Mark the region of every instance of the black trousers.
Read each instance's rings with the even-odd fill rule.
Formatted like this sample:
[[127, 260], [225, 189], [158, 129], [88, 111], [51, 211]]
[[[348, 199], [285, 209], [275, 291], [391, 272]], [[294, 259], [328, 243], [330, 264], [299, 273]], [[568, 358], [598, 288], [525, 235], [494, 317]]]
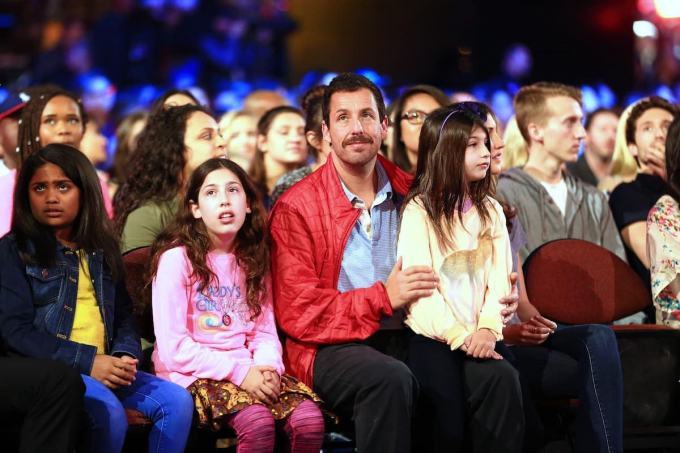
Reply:
[[81, 425], [85, 387], [81, 377], [76, 371], [63, 364], [50, 360], [28, 358], [0, 357], [0, 421], [21, 423], [19, 451], [22, 453], [53, 452], [73, 453]]
[[414, 450], [426, 452], [521, 452], [524, 434], [524, 420], [521, 389], [517, 372], [508, 361], [470, 359], [462, 351], [452, 351], [447, 344], [417, 334], [406, 328], [408, 335], [408, 364], [420, 385], [420, 394], [414, 422]]
[[411, 448], [411, 418], [418, 392], [418, 383], [406, 365], [392, 356], [403, 358], [405, 351], [405, 332], [401, 330], [380, 331], [370, 338], [362, 342], [325, 346], [318, 350], [314, 365], [314, 391], [341, 417], [350, 417], [355, 425], [357, 450], [361, 453], [370, 452], [409, 452]]

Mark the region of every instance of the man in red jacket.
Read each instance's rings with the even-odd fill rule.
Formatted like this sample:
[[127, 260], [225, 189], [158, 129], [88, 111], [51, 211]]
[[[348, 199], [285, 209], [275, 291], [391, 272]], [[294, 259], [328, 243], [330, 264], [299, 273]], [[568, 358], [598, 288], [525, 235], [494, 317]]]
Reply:
[[[409, 452], [411, 447], [411, 419], [419, 385], [405, 364], [406, 339], [402, 323], [402, 306], [429, 294], [436, 288], [438, 279], [432, 268], [425, 266], [401, 267], [401, 259], [396, 259], [396, 239], [399, 209], [412, 181], [411, 177], [377, 154], [381, 143], [388, 132], [383, 97], [378, 87], [362, 76], [346, 73], [335, 78], [327, 88], [322, 107], [324, 140], [330, 142], [333, 152], [324, 166], [289, 189], [275, 204], [270, 217], [272, 241], [272, 270], [276, 318], [285, 335], [284, 362], [288, 371], [312, 387], [337, 414], [353, 418], [358, 452]], [[473, 436], [491, 438], [507, 435], [510, 431], [496, 425], [513, 417], [515, 425], [523, 420], [517, 377], [465, 375], [470, 391], [468, 399], [473, 411]], [[490, 412], [491, 399], [498, 410], [500, 400], [517, 401], [517, 408], [504, 408], [501, 414]], [[515, 312], [517, 297], [515, 293], [509, 297], [508, 315]]]

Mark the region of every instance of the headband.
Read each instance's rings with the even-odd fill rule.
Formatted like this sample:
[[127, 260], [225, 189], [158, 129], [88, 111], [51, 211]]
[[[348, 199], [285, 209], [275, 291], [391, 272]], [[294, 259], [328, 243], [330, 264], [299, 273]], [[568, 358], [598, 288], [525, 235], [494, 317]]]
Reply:
[[447, 116], [443, 122], [439, 132], [438, 138], [440, 138], [444, 127], [449, 117], [455, 113], [471, 113], [479, 117], [482, 121], [486, 123], [487, 117], [486, 113], [483, 113], [479, 107], [476, 103], [472, 102], [465, 101], [458, 104]]

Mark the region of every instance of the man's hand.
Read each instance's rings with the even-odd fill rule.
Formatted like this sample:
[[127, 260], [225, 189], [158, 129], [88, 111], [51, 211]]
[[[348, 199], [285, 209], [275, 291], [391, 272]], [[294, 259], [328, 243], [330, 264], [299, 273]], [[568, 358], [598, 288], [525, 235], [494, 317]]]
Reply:
[[647, 150], [646, 161], [646, 165], [652, 170], [653, 174], [660, 177], [665, 181], [667, 178], [666, 172], [665, 155], [665, 145], [660, 150], [661, 146], [652, 146]]
[[[111, 389], [117, 389], [123, 386], [129, 386], [135, 378], [136, 368], [136, 363], [129, 363], [125, 360], [107, 355], [97, 355], [95, 357], [90, 376], [95, 379], [101, 382], [107, 387]], [[127, 358], [131, 360], [136, 361], [130, 357]]]
[[439, 279], [438, 277], [430, 266], [411, 266], [406, 269], [402, 270], [402, 258], [399, 257], [386, 282], [385, 287], [393, 310], [399, 309], [405, 305], [420, 298], [432, 295], [434, 290], [437, 286]]
[[507, 324], [513, 317], [518, 308], [519, 298], [518, 290], [517, 285], [518, 275], [515, 271], [509, 275], [512, 289], [510, 294], [501, 298], [499, 303], [507, 306], [500, 312], [503, 317], [503, 324]]
[[240, 387], [247, 391], [267, 405], [273, 405], [278, 399], [278, 397], [269, 384], [265, 382], [265, 377], [264, 373], [269, 372], [276, 373], [276, 369], [270, 366], [251, 366], [248, 372]]

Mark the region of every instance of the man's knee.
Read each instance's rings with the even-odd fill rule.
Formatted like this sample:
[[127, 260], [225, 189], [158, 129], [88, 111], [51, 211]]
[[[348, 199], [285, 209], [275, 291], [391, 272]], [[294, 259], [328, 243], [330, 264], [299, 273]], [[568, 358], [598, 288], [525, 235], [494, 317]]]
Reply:
[[395, 360], [385, 362], [377, 362], [369, 364], [367, 372], [368, 378], [366, 382], [369, 391], [374, 391], [388, 398], [402, 398], [410, 404], [417, 398], [418, 386], [416, 379], [407, 366], [402, 362]]

